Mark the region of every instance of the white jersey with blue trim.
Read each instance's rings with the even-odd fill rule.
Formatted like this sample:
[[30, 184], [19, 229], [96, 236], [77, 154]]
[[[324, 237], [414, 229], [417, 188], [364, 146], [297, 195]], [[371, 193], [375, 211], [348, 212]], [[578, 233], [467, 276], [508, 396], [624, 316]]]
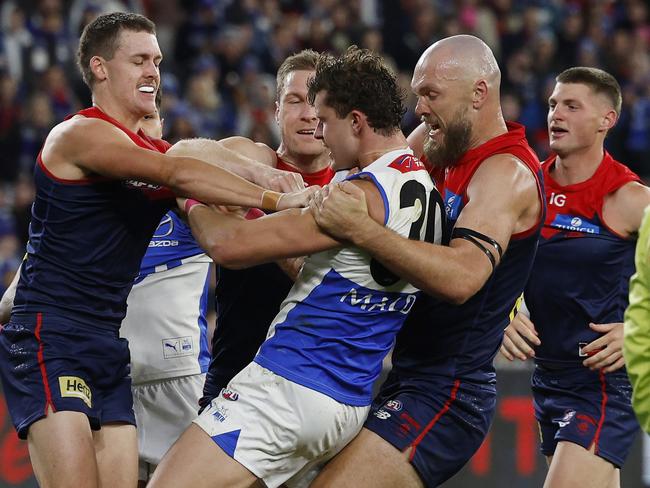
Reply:
[[207, 309], [209, 294], [209, 281], [211, 260], [196, 243], [188, 226], [173, 212], [168, 212], [162, 220], [151, 241], [142, 263], [141, 269], [127, 300], [127, 314], [121, 325], [120, 335], [128, 339], [131, 353], [131, 373], [133, 384], [148, 382], [206, 372], [210, 359], [207, 337]]
[[[267, 339], [261, 347], [255, 359], [258, 364], [292, 381], [327, 395], [342, 403], [355, 406], [370, 405], [372, 398], [372, 385], [381, 370], [382, 361], [394, 343], [395, 336], [415, 301], [418, 290], [388, 271], [364, 251], [354, 247], [334, 249], [308, 256], [298, 278], [271, 325]], [[385, 226], [405, 237], [440, 243], [443, 223], [442, 201], [423, 165], [407, 148], [387, 153], [349, 179], [366, 179], [374, 182], [381, 194], [385, 209]]]

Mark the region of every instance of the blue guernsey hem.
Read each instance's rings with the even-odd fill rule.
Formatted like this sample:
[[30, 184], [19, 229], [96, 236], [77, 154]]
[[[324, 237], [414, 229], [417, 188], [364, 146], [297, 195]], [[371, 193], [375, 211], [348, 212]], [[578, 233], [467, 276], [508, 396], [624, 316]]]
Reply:
[[350, 395], [337, 390], [297, 374], [296, 373], [259, 354], [254, 358], [254, 362], [282, 377], [300, 385], [323, 394], [343, 404], [358, 407], [362, 407], [369, 406], [372, 402], [372, 395], [370, 394], [361, 396], [357, 395]]

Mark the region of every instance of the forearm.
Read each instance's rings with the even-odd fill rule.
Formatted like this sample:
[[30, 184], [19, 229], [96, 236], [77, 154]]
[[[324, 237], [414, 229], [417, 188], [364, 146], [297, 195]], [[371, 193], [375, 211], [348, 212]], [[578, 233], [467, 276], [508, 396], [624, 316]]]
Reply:
[[192, 139], [179, 141], [166, 153], [171, 156], [180, 156], [196, 158], [218, 167], [225, 169], [249, 181], [256, 181], [256, 172], [264, 171], [266, 166], [224, 146], [217, 141], [206, 139]]
[[357, 233], [353, 243], [368, 252], [388, 269], [400, 277], [428, 294], [453, 303], [463, 303], [476, 293], [486, 281], [489, 275], [485, 274], [482, 267], [474, 266], [474, 259], [469, 259], [464, 248], [455, 248], [407, 239], [384, 227], [369, 220], [363, 225], [363, 230]]
[[[292, 226], [299, 229], [299, 224], [294, 225], [295, 217], [301, 214], [299, 210], [293, 209], [255, 220], [245, 220], [231, 215], [227, 215], [204, 206], [196, 206], [191, 209], [188, 218], [191, 229], [200, 246], [209, 254], [216, 263], [231, 268], [241, 268], [282, 259], [302, 256], [310, 252], [308, 236], [302, 240], [292, 234]], [[278, 221], [285, 221], [280, 225]], [[290, 220], [287, 224], [287, 216]]]
[[178, 196], [189, 196], [200, 201], [220, 205], [236, 205], [248, 207], [257, 207], [272, 210], [276, 210], [275, 206], [269, 203], [263, 206], [262, 197], [264, 189], [222, 168], [208, 165], [199, 160], [185, 157], [175, 157], [173, 166], [170, 170], [167, 180], [167, 184]]

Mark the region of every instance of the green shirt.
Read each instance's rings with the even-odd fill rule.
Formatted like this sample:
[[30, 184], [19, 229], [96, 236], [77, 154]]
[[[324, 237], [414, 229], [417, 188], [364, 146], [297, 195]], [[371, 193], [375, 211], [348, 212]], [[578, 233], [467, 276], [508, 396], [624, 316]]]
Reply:
[[637, 243], [635, 258], [636, 273], [631, 277], [629, 303], [624, 318], [624, 342], [623, 349], [628, 375], [633, 388], [633, 407], [643, 431], [650, 432], [650, 206], [646, 208]]

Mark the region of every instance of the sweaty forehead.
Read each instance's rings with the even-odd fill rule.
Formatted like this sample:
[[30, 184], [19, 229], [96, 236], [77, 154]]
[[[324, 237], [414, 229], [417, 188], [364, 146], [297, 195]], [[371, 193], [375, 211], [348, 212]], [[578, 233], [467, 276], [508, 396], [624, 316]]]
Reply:
[[417, 65], [414, 71], [411, 83], [411, 88], [416, 92], [425, 87], [430, 88], [439, 89], [451, 84], [455, 84], [464, 80], [462, 68], [454, 60], [442, 59], [443, 60], [428, 58]]
[[154, 34], [143, 31], [136, 32], [129, 30], [122, 30], [119, 37], [117, 49], [118, 50], [129, 56], [137, 55], [141, 54], [148, 55], [153, 57], [162, 56], [156, 37]]
[[314, 71], [298, 70], [297, 71], [293, 71], [287, 74], [285, 80], [282, 94], [283, 96], [289, 93], [307, 93], [307, 82], [310, 77], [314, 75]]

